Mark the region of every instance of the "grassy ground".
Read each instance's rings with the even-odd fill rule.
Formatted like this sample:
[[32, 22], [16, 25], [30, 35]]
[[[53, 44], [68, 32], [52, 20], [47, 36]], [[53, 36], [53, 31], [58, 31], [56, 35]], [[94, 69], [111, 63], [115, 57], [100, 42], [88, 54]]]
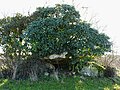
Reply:
[[114, 81], [110, 79], [106, 78], [81, 78], [77, 76], [78, 77], [68, 77], [63, 79], [59, 81], [57, 81], [53, 79], [49, 79], [47, 78], [46, 80], [42, 79], [38, 81], [34, 82], [32, 82], [28, 80], [23, 81], [19, 80], [12, 80], [4, 79], [0, 79], [0, 90], [120, 90], [120, 81], [116, 79]]

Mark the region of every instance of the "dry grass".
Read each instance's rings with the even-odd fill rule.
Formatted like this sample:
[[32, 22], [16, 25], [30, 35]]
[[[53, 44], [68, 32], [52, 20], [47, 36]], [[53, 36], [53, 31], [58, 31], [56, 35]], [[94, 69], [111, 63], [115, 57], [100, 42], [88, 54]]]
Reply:
[[116, 69], [120, 69], [120, 55], [104, 55], [104, 56], [96, 58], [96, 60], [100, 63], [105, 66], [110, 66], [116, 68]]
[[101, 57], [97, 57], [95, 60], [99, 63], [104, 66], [108, 66], [112, 67], [116, 69], [116, 75], [120, 77], [120, 55], [108, 54], [109, 55], [105, 55]]

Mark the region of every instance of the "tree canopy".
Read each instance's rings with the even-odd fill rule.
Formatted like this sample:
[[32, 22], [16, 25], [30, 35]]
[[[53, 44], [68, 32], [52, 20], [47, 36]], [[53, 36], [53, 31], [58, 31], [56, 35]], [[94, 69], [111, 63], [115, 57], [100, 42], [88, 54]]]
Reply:
[[103, 33], [99, 33], [99, 31], [94, 28], [92, 28], [90, 23], [84, 22], [86, 21], [81, 20], [79, 12], [75, 10], [74, 6], [66, 5], [67, 4], [60, 5], [58, 4], [54, 7], [40, 7], [30, 16], [34, 19], [27, 27], [27, 29], [25, 33], [26, 39], [26, 43], [27, 41], [30, 50], [38, 55], [43, 58], [43, 57], [48, 56], [52, 54], [59, 54], [64, 52], [68, 52], [68, 56], [69, 54], [72, 58], [82, 56], [90, 56], [103, 55], [105, 51], [106, 52], [110, 51], [111, 42], [109, 41], [109, 37]]

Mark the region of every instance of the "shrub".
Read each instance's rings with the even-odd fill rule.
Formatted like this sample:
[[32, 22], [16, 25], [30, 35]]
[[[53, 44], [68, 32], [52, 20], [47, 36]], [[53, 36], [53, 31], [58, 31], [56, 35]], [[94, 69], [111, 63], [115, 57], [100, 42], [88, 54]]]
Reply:
[[116, 73], [116, 72], [115, 68], [109, 66], [108, 65], [104, 71], [104, 76], [107, 77], [114, 77]]

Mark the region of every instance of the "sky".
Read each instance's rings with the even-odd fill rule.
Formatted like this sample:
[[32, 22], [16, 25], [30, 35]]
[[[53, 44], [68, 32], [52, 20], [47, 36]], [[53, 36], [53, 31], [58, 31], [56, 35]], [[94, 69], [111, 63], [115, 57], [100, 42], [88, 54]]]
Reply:
[[[50, 6], [52, 6], [56, 4], [61, 3], [67, 4], [74, 5], [79, 12], [80, 12], [81, 16], [81, 18], [93, 24], [93, 27], [97, 28], [100, 32], [102, 32], [106, 34], [112, 39], [109, 40], [113, 42], [113, 47], [114, 51], [116, 51], [119, 55], [120, 53], [120, 29], [119, 25], [120, 15], [119, 7], [120, 9], [119, 0], [0, 0], [0, 18], [3, 18], [5, 16], [12, 16], [16, 13], [18, 12], [23, 14], [26, 15], [27, 15], [29, 11], [31, 13], [35, 11], [37, 7]], [[0, 51], [1, 52], [2, 52], [1, 48]]]

